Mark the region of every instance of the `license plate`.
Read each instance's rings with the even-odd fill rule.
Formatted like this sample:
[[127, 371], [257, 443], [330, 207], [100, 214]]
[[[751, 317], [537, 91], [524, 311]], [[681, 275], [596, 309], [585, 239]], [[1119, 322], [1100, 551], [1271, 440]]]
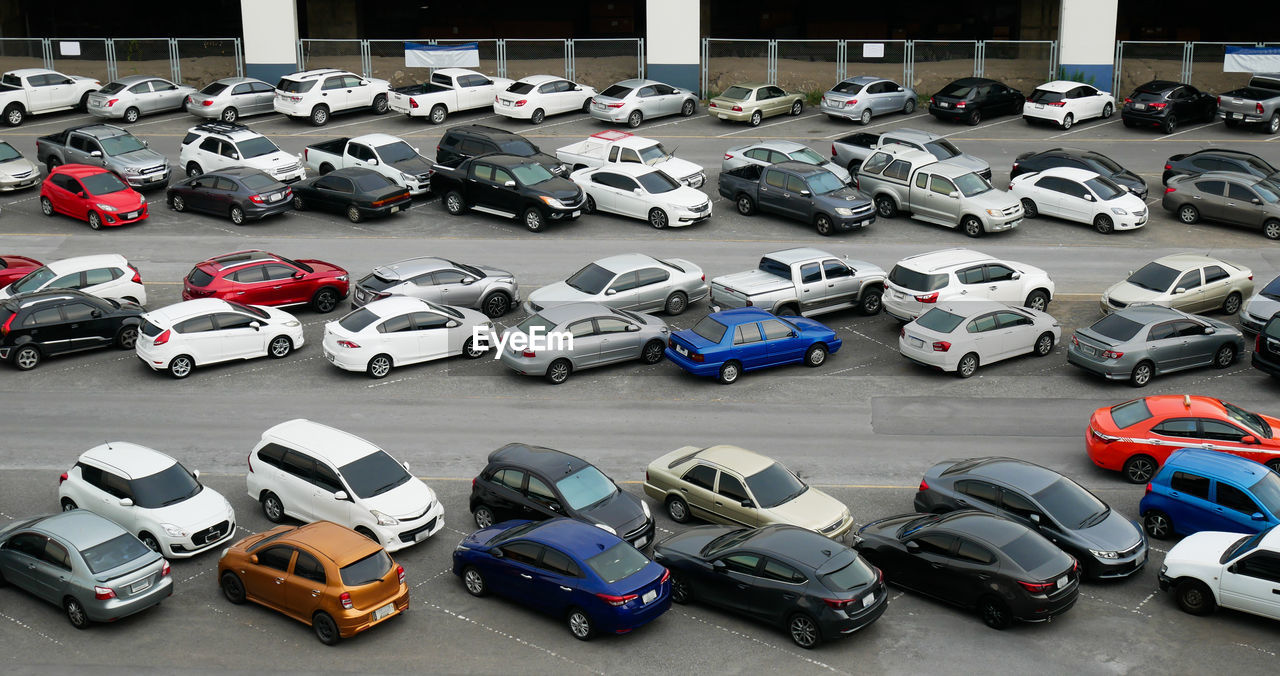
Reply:
[[383, 619], [394, 613], [394, 604], [387, 604], [374, 611], [373, 618], [375, 621]]
[[901, 299], [905, 297], [905, 296], [904, 292], [894, 291], [894, 297], [897, 299]]
[[207, 544], [216, 541], [221, 535], [219, 532], [215, 531], [211, 532], [205, 536], [205, 543]]
[[158, 175], [154, 175], [147, 178], [148, 181], [157, 181], [162, 179], [164, 175], [160, 174], [156, 174]]
[[395, 213], [401, 210], [399, 206], [394, 206], [390, 209], [390, 213]]
[[603, 104], [597, 103], [593, 106], [596, 110], [600, 110], [602, 111], [606, 109], [606, 106]]
[[1056, 583], [1057, 588], [1061, 589], [1068, 585], [1069, 580], [1068, 576], [1064, 575], [1057, 580]]
[[130, 588], [131, 593], [135, 594], [144, 591], [149, 588], [152, 584], [151, 579], [135, 582]]
[[910, 337], [910, 344], [915, 347], [923, 347], [924, 343], [922, 339], [914, 337]]
[[1232, 113], [1231, 117], [1234, 119], [1242, 119], [1243, 115], [1240, 113]]
[[1036, 103], [1035, 106], [1036, 109], [1042, 109], [1044, 108], [1044, 104], [1040, 103]]
[[946, 102], [942, 102], [938, 104], [940, 108], [950, 108], [951, 104]]
[[642, 597], [642, 602], [645, 604], [651, 603], [653, 601], [658, 597], [658, 592], [657, 589], [646, 592]]
[[875, 594], [869, 594], [868, 596], [864, 597], [862, 602], [863, 608], [869, 607], [874, 604], [875, 598]]
[[581, 211], [580, 210], [576, 210], [572, 212], [571, 217], [572, 218], [576, 218], [580, 216], [581, 215]]
[[415, 535], [415, 542], [421, 542], [427, 539], [429, 535], [431, 529], [424, 529]]
[[675, 348], [677, 352], [683, 356], [688, 356], [689, 354], [688, 350], [684, 347], [676, 344]]
[[723, 120], [726, 119], [728, 119], [728, 116], [723, 114], [719, 114], [718, 117]]
[[282, 197], [282, 195], [278, 193], [274, 194], [273, 194], [269, 197], [269, 201], [274, 202], [279, 201]]
[[643, 547], [647, 544], [648, 540], [647, 536], [639, 538], [636, 542], [634, 546], [637, 548]]
[[365, 301], [366, 297], [365, 293], [361, 292], [357, 292], [356, 294], [356, 298], [361, 301]]
[[1146, 104], [1142, 103], [1138, 103], [1134, 105], [1135, 110], [1145, 110], [1146, 108]]
[[335, 357], [334, 357], [332, 352], [325, 352], [324, 354], [324, 358], [329, 360], [329, 362], [331, 365], [334, 361]]
[[511, 107], [513, 102], [504, 100], [503, 102], [502, 100], [502, 105], [505, 107]]

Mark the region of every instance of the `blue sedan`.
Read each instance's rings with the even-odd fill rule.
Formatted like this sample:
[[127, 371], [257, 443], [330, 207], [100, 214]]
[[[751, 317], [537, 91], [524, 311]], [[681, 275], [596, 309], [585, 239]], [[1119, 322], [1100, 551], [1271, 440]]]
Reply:
[[479, 530], [463, 539], [455, 549], [453, 570], [473, 596], [484, 596], [492, 592], [564, 620], [573, 636], [584, 641], [597, 634], [625, 634], [657, 618], [671, 607], [669, 570], [651, 561], [625, 541], [598, 527], [562, 517], [545, 521], [507, 521]]
[[813, 367], [821, 366], [829, 355], [838, 351], [842, 343], [833, 330], [816, 321], [798, 316], [778, 317], [762, 309], [745, 307], [710, 314], [697, 323], [692, 329], [675, 332], [669, 340], [665, 354], [668, 359], [693, 375], [716, 376], [721, 383], [728, 384], [736, 381], [742, 372], [782, 365], [800, 363]]

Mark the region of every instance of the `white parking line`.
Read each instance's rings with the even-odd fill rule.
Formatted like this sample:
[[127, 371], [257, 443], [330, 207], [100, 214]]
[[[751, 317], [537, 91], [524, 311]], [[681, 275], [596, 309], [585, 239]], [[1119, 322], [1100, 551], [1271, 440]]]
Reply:
[[788, 119], [779, 121], [761, 126], [753, 127], [748, 126], [747, 128], [721, 134], [717, 135], [717, 139], [733, 135], [757, 130], [788, 123], [813, 118], [823, 113], [813, 113], [815, 114], [803, 115]]
[[128, 125], [129, 129], [165, 122], [173, 121], [185, 116], [187, 116], [185, 112], [181, 113], [159, 118], [153, 119], [147, 122], [133, 123]]
[[71, 120], [64, 118], [56, 119], [44, 122], [28, 124], [24, 123], [20, 128], [40, 127], [50, 125], [57, 125], [74, 126], [85, 123], [95, 121], [98, 117], [91, 115], [82, 115], [79, 119]]
[[1190, 127], [1181, 131], [1176, 132], [1159, 137], [1154, 140], [1160, 141], [1191, 131], [1199, 130], [1215, 123], [1210, 122], [1196, 126]]
[[[333, 129], [347, 127], [375, 121], [370, 119], [361, 119], [353, 122], [337, 125], [326, 125], [323, 129]], [[283, 134], [282, 136], [290, 137], [295, 136], [312, 133], [312, 128], [305, 131], [288, 134]]]
[[1048, 139], [1052, 139], [1086, 130], [1096, 129], [1109, 124], [1113, 124], [1122, 121], [1117, 115], [1115, 119], [1100, 124], [1078, 127], [1053, 136], [1047, 137]]
[[1021, 117], [1011, 117], [1011, 118], [997, 122], [987, 124], [983, 124], [947, 134], [942, 135], [939, 137], [944, 138], [972, 131], [984, 130], [984, 129], [1006, 123], [1021, 120]]
[[828, 136], [822, 137], [824, 139], [832, 139], [861, 131], [883, 127], [898, 122], [914, 119], [928, 115], [927, 111], [926, 113], [918, 113], [893, 120], [884, 122], [877, 124], [864, 126], [858, 125]]
[[806, 662], [814, 666], [822, 668], [834, 673], [843, 674], [849, 673], [812, 658], [775, 645], [743, 632], [717, 624], [716, 622], [701, 618], [686, 611], [674, 609], [670, 611], [716, 629], [771, 649], [783, 654]]

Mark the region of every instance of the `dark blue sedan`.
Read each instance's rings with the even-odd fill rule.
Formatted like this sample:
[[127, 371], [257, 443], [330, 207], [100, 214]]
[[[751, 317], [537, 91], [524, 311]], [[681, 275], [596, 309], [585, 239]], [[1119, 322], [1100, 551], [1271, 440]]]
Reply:
[[760, 308], [744, 307], [710, 314], [697, 323], [692, 329], [675, 332], [669, 340], [665, 354], [668, 359], [693, 375], [716, 376], [721, 383], [728, 384], [736, 381], [742, 372], [782, 365], [800, 363], [813, 367], [821, 366], [829, 355], [838, 351], [842, 343], [833, 330], [814, 320], [796, 316], [778, 317]]
[[653, 620], [670, 608], [669, 570], [653, 562], [629, 544], [600, 528], [563, 517], [540, 522], [508, 521], [479, 530], [463, 539], [454, 552], [453, 574], [461, 577], [468, 592], [477, 597], [495, 593], [566, 621], [572, 636], [585, 641], [597, 634], [625, 634]]

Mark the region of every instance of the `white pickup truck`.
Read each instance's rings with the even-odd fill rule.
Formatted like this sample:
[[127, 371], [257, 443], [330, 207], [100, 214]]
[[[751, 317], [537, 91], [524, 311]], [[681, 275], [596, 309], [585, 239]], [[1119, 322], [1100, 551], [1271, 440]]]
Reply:
[[481, 108], [490, 109], [498, 92], [505, 90], [513, 81], [509, 79], [496, 77], [492, 78], [471, 70], [456, 68], [444, 68], [433, 71], [428, 82], [396, 88], [390, 93], [389, 106], [391, 110], [413, 117], [427, 116], [432, 124], [442, 124], [450, 113]]
[[308, 169], [323, 175], [340, 168], [361, 167], [383, 174], [399, 185], [405, 187], [413, 196], [428, 192], [434, 171], [431, 162], [401, 138], [386, 134], [374, 133], [351, 138], [344, 137], [310, 145], [304, 149], [303, 158]]
[[65, 75], [51, 70], [30, 68], [10, 71], [0, 76], [0, 108], [3, 112], [3, 119], [8, 126], [15, 127], [21, 125], [27, 115], [46, 113], [75, 108], [85, 109], [89, 94], [101, 88], [101, 82], [92, 78]]
[[659, 141], [616, 130], [608, 130], [591, 135], [588, 139], [557, 149], [556, 156], [562, 162], [571, 166], [574, 171], [589, 167], [599, 167], [609, 163], [631, 163], [644, 164], [661, 170], [673, 179], [694, 188], [700, 188], [707, 178], [702, 166], [676, 157], [673, 152], [668, 152]]

